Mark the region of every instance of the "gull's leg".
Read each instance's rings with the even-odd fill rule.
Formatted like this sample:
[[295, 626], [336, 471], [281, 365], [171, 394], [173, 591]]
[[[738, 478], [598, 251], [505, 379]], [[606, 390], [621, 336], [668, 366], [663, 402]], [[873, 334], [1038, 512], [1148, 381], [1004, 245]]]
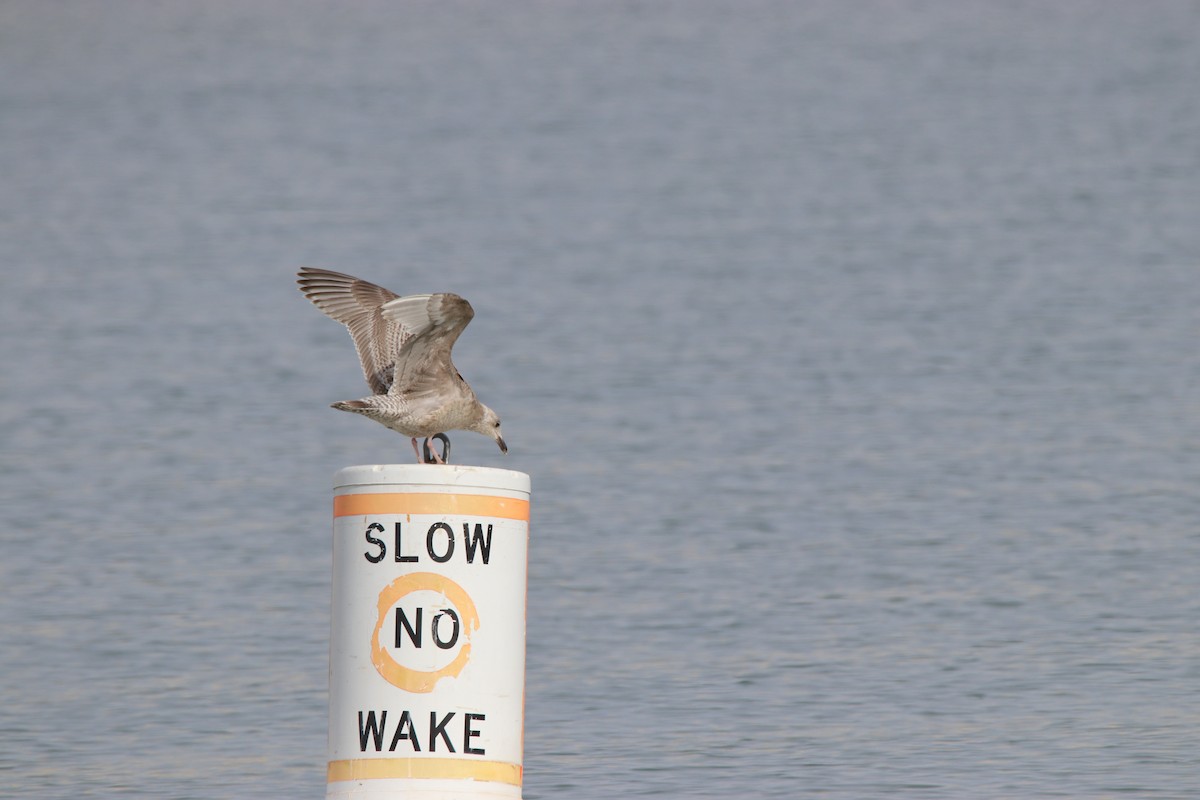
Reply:
[[411, 441], [414, 452], [417, 458], [417, 463], [420, 464], [424, 463], [424, 460], [418, 446], [418, 441], [416, 437], [412, 437]]

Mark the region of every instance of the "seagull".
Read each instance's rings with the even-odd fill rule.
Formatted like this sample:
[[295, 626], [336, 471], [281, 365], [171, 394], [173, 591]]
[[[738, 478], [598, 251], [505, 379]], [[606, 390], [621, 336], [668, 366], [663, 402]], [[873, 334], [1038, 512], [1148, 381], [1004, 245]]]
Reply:
[[[333, 408], [366, 416], [411, 439], [418, 463], [424, 463], [417, 439], [440, 436], [449, 446], [444, 431], [471, 430], [495, 439], [502, 453], [508, 453], [497, 414], [481, 402], [451, 361], [451, 347], [475, 314], [469, 302], [456, 294], [446, 293], [399, 296], [384, 288], [352, 276], [323, 269], [304, 267], [298, 272], [300, 289], [323, 313], [346, 326], [352, 337], [372, 396], [333, 403]], [[432, 448], [434, 463], [445, 462]]]

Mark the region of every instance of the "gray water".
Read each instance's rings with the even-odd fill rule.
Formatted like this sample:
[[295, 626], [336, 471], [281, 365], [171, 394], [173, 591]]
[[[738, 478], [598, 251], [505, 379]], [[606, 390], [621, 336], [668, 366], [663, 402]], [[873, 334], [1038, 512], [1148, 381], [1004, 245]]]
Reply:
[[1194, 2], [309, 2], [11, 2], [0, 3], [0, 599], [0, 794], [29, 797], [298, 798], [324, 794], [331, 478], [342, 465], [409, 461], [408, 441], [327, 404], [366, 393], [347, 335], [294, 290], [294, 269], [305, 264], [352, 272], [402, 292], [459, 291], [478, 314], [455, 350], [458, 367], [503, 419], [510, 456], [475, 434], [454, 435], [456, 461], [528, 471], [535, 485], [530, 569], [525, 798], [1200, 797], [1200, 312], [1200, 5]]

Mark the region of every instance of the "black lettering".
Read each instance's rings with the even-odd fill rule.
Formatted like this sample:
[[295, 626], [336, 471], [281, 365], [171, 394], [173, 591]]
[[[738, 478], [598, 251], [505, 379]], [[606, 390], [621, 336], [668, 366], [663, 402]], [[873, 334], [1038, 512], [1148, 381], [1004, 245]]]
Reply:
[[463, 523], [464, 539], [467, 549], [467, 562], [473, 564], [477, 547], [482, 555], [482, 560], [485, 565], [489, 563], [492, 534], [492, 523], [487, 525], [486, 539], [483, 535], [482, 523], [476, 523], [472, 537], [469, 528], [469, 523]]
[[[416, 608], [415, 624], [410, 624], [403, 608], [396, 607], [395, 634], [395, 647], [400, 648], [402, 644], [402, 631], [406, 631], [411, 642], [417, 649], [422, 647], [422, 629], [423, 608]], [[433, 624], [436, 638], [436, 619]]]
[[384, 557], [386, 553], [386, 546], [381, 539], [372, 536], [372, 531], [377, 531], [382, 534], [384, 530], [382, 525], [378, 523], [372, 523], [366, 528], [365, 535], [366, 540], [369, 544], [379, 548], [379, 552], [374, 556], [369, 552], [364, 552], [364, 557], [371, 563], [379, 563]]
[[368, 739], [373, 738], [375, 751], [381, 751], [383, 730], [386, 724], [387, 711], [383, 709], [377, 722], [374, 710], [367, 712], [364, 723], [364, 713], [360, 710], [358, 714], [360, 733], [360, 752], [366, 752]]
[[[456, 612], [452, 609], [447, 608], [441, 611], [433, 618], [431, 627], [432, 637], [438, 648], [443, 649], [451, 649], [456, 643], [458, 639], [460, 631], [460, 621]], [[444, 641], [438, 636], [439, 622], [446, 615], [450, 616], [453, 623], [452, 633], [448, 641]]]
[[446, 716], [439, 724], [437, 721], [437, 713], [430, 711], [430, 732], [429, 737], [431, 753], [436, 751], [436, 739], [440, 735], [451, 753], [456, 752], [445, 729], [445, 727], [457, 712], [450, 712]]
[[406, 739], [410, 742], [413, 752], [420, 752], [421, 750], [409, 712], [403, 711], [395, 733], [389, 748], [389, 752], [395, 751], [401, 739]]
[[[439, 563], [445, 563], [452, 557], [455, 547], [454, 533], [450, 526], [443, 522], [435, 522], [429, 529], [427, 535], [427, 551], [430, 557], [435, 561]], [[440, 556], [435, 553], [434, 546], [434, 536], [436, 530], [445, 530], [447, 538], [447, 544], [445, 553]]]
[[418, 561], [418, 557], [414, 555], [402, 555], [402, 522], [396, 522], [394, 532], [395, 553], [394, 558], [395, 562], [402, 563], [410, 563]]
[[473, 748], [471, 745], [471, 739], [480, 735], [480, 731], [473, 728], [471, 724], [474, 720], [483, 721], [487, 718], [483, 713], [466, 713], [464, 723], [464, 746], [463, 750], [464, 754], [479, 755], [485, 755], [485, 748]]

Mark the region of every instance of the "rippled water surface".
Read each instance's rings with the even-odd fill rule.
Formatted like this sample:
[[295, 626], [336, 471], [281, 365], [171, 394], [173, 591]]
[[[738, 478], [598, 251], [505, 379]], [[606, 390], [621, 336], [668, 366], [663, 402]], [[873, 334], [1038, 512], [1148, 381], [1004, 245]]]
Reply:
[[0, 6], [0, 538], [0, 793], [32, 797], [315, 798], [324, 794], [331, 474], [342, 465], [409, 461], [405, 439], [326, 405], [365, 393], [348, 337], [294, 291], [294, 270], [303, 263], [353, 272], [402, 292], [457, 290], [478, 312], [456, 350], [456, 364], [504, 420], [509, 456], [474, 434], [455, 435], [457, 460], [532, 474], [525, 797], [1200, 797], [1200, 356], [1200, 6], [1193, 2], [407, 2], [13, 2]]

